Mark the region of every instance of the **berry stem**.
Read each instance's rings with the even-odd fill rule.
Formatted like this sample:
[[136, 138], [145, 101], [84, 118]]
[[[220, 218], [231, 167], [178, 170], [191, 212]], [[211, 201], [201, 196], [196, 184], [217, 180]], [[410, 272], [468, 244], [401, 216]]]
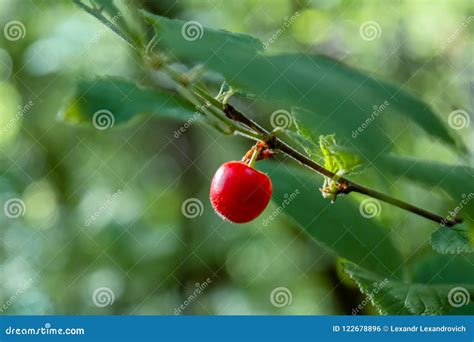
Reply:
[[248, 163], [248, 166], [252, 168], [254, 168], [256, 161], [261, 151], [257, 148], [255, 148], [253, 152], [252, 156]]

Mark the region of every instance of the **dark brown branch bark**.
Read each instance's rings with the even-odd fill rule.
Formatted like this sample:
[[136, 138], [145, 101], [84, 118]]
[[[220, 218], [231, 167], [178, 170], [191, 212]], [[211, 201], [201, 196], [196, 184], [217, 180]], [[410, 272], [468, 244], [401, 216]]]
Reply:
[[269, 137], [267, 142], [272, 149], [280, 151], [305, 166], [322, 175], [335, 180], [341, 185], [341, 191], [337, 194], [347, 194], [354, 192], [363, 194], [393, 205], [418, 215], [435, 222], [443, 226], [451, 227], [462, 222], [461, 218], [448, 219], [403, 201], [377, 191], [366, 187], [339, 176], [324, 167], [296, 150], [275, 136], [271, 136], [270, 132], [249, 118], [244, 114], [229, 104], [224, 104], [224, 111], [225, 115], [232, 120], [240, 123], [260, 134]]

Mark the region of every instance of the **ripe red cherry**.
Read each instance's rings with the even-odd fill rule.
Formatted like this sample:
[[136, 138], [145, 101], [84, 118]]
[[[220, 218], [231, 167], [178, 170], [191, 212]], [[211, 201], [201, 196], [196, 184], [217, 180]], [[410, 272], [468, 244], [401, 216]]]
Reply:
[[267, 206], [272, 194], [272, 184], [268, 175], [258, 171], [242, 162], [236, 161], [231, 161], [223, 164], [216, 172], [211, 183], [210, 194], [210, 200], [216, 212], [225, 219], [235, 223], [245, 223], [254, 219], [260, 215]]

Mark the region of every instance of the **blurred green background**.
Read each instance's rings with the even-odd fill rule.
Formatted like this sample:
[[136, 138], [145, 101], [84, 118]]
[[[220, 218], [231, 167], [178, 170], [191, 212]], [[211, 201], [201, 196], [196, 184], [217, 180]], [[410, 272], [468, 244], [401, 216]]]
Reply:
[[[21, 22], [19, 39], [8, 39], [4, 31], [0, 37], [0, 203], [19, 197], [24, 203], [24, 215], [16, 219], [0, 214], [0, 305], [4, 305], [3, 314], [171, 314], [188, 301], [181, 314], [349, 314], [364, 298], [353, 283], [345, 278], [338, 268], [336, 257], [303, 233], [297, 225], [282, 214], [266, 226], [262, 221], [277, 207], [273, 203], [260, 218], [249, 224], [236, 226], [222, 221], [213, 211], [208, 200], [208, 188], [214, 171], [226, 160], [239, 160], [250, 146], [247, 140], [225, 137], [199, 124], [192, 125], [179, 139], [172, 136], [181, 124], [145, 117], [110, 131], [64, 124], [57, 119], [79, 80], [99, 75], [118, 75], [133, 78], [140, 74], [133, 52], [102, 24], [69, 1], [37, 0], [0, 0], [0, 28], [13, 21]], [[272, 45], [272, 52], [304, 51], [329, 55], [357, 68], [401, 84], [418, 94], [441, 114], [444, 122], [454, 108], [464, 108], [472, 113], [474, 81], [472, 20], [454, 39], [449, 38], [474, 11], [470, 0], [359, 1], [335, 0], [148, 1], [125, 2], [167, 17], [198, 21], [206, 26], [251, 34], [266, 42], [297, 11], [298, 17]], [[409, 216], [396, 225], [389, 223], [403, 216], [399, 210], [384, 210], [381, 218], [393, 231], [393, 237], [408, 263], [432, 250], [426, 243], [434, 227], [423, 220]], [[420, 135], [421, 130], [404, 122], [395, 122], [392, 130], [400, 132], [395, 141], [395, 150], [404, 155], [419, 155], [430, 149], [426, 159], [456, 162], [456, 156], [446, 148]], [[389, 187], [392, 194], [423, 206], [441, 211], [441, 196], [428, 194], [426, 189], [400, 181]], [[271, 292], [278, 287], [291, 289], [291, 304], [283, 307], [272, 305]], [[358, 28], [366, 21], [376, 21], [380, 27], [380, 36], [371, 40], [362, 39]], [[197, 218], [183, 216], [182, 204], [190, 198], [197, 199]], [[471, 150], [474, 142], [473, 129], [457, 131]], [[384, 185], [365, 174], [356, 176], [365, 184], [380, 188]], [[101, 305], [97, 290], [104, 289], [105, 307]], [[375, 315], [375, 310], [368, 304], [362, 312]], [[205, 282], [210, 282], [195, 298], [190, 299]], [[464, 162], [473, 165], [473, 157]]]

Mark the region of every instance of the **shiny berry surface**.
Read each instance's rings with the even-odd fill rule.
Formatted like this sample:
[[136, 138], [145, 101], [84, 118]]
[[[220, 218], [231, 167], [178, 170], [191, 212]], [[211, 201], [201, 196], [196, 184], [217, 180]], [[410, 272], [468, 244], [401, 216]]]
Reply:
[[260, 215], [264, 210], [270, 201], [272, 192], [272, 184], [270, 178], [265, 174], [239, 161], [231, 161], [223, 164], [216, 172], [211, 183], [210, 194], [210, 199], [213, 207], [218, 214], [225, 219], [235, 223], [245, 223], [251, 221]]

